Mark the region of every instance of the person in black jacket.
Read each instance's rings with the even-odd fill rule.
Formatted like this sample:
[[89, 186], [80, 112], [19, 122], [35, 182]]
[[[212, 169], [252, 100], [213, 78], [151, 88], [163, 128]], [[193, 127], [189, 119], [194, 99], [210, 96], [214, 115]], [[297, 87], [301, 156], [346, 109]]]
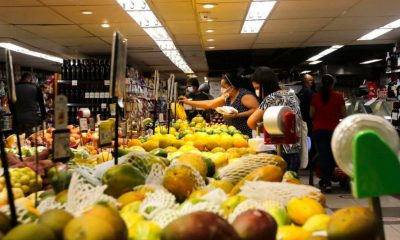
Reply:
[[[32, 83], [33, 76], [29, 73], [24, 73], [21, 78], [21, 79], [16, 85], [16, 90], [17, 100], [15, 104], [15, 112], [17, 121], [15, 123], [17, 128], [18, 134], [25, 133], [25, 136], [28, 137], [33, 133], [33, 127], [40, 125], [41, 121], [44, 121], [46, 114], [44, 103], [43, 94], [40, 88], [36, 84]], [[40, 116], [37, 114], [40, 108]]]
[[313, 96], [316, 92], [314, 79], [312, 75], [306, 73], [303, 77], [303, 86], [301, 90], [299, 91], [297, 95], [300, 101], [300, 108], [302, 116], [303, 121], [306, 122], [308, 130], [307, 136], [310, 137], [312, 144], [311, 148], [309, 152], [309, 162], [311, 162], [316, 153], [315, 147], [312, 140], [312, 119], [310, 116], [310, 109], [311, 103]]

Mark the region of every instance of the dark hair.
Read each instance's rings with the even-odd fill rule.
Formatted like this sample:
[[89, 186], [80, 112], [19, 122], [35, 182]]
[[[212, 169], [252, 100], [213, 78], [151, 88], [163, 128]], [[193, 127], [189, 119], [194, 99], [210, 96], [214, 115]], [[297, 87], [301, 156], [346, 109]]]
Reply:
[[331, 90], [333, 85], [335, 81], [334, 77], [333, 76], [329, 74], [326, 74], [322, 76], [322, 81], [321, 79], [322, 85], [320, 91], [322, 98], [323, 103], [326, 104], [329, 102]]
[[222, 79], [226, 80], [227, 84], [236, 88], [236, 89], [243, 88], [248, 90], [252, 92], [253, 93], [255, 93], [255, 90], [251, 83], [246, 79], [243, 78], [239, 75], [234, 72], [228, 72], [222, 76]]
[[198, 90], [199, 86], [199, 82], [197, 78], [190, 78], [187, 80], [187, 84], [188, 83], [192, 86], [197, 88]]
[[23, 82], [26, 81], [30, 78], [32, 79], [33, 75], [31, 73], [27, 72], [23, 73], [21, 76], [21, 80], [19, 80]]
[[261, 92], [261, 96], [264, 97], [268, 96], [268, 95], [281, 89], [279, 85], [279, 81], [277, 77], [271, 68], [263, 66], [262, 67], [258, 67], [253, 74], [252, 79], [252, 81], [257, 83], [260, 84]]

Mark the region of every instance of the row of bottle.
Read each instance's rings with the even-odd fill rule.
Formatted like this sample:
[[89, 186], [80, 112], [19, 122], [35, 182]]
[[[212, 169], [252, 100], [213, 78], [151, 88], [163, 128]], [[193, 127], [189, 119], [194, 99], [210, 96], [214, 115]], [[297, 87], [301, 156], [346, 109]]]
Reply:
[[111, 67], [110, 60], [100, 59], [101, 60], [95, 59], [73, 59], [71, 60], [64, 60], [61, 71], [62, 75], [62, 80], [76, 80], [91, 81], [110, 80], [110, 71]]
[[102, 85], [94, 85], [82, 86], [82, 87], [66, 85], [59, 86], [58, 90], [58, 94], [64, 94], [68, 99], [68, 103], [83, 103], [87, 104], [100, 103], [111, 103], [112, 99], [109, 92], [109, 86]]
[[[88, 107], [91, 113], [91, 117], [95, 119], [96, 119], [97, 115], [100, 115], [100, 120], [105, 120], [110, 118], [111, 116], [109, 105], [107, 103], [106, 107], [97, 106], [95, 107]], [[69, 107], [68, 110], [68, 114], [69, 124], [79, 125], [77, 124], [79, 124], [77, 116], [77, 114], [78, 110], [82, 107]]]
[[397, 49], [397, 46], [396, 45], [393, 49], [393, 52], [387, 52], [386, 59], [386, 72], [390, 72], [400, 68], [400, 53]]

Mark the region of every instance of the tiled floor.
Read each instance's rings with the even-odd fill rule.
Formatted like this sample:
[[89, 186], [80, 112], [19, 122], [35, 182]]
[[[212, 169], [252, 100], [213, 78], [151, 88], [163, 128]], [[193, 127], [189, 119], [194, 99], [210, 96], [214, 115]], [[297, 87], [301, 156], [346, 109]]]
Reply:
[[[400, 240], [400, 196], [386, 196], [380, 198], [383, 216], [384, 225], [386, 240]], [[340, 208], [358, 205], [364, 206], [368, 206], [368, 199], [354, 199], [350, 192], [343, 191], [338, 184], [333, 184], [333, 193], [324, 195], [326, 196], [326, 204], [329, 210], [334, 211]], [[303, 183], [308, 183], [308, 177], [307, 172], [301, 172], [300, 175]], [[318, 184], [318, 179], [314, 178], [314, 184]]]

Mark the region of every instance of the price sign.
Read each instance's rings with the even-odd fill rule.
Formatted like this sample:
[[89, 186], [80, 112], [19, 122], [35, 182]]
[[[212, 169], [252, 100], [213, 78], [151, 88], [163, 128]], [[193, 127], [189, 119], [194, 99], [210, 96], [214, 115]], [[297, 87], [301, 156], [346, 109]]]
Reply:
[[79, 121], [80, 131], [83, 132], [87, 132], [89, 128], [87, 118], [80, 118]]
[[105, 86], [109, 86], [110, 84], [110, 80], [104, 80], [104, 84]]
[[68, 123], [68, 109], [67, 104], [68, 100], [66, 96], [62, 95], [58, 95], [55, 99], [55, 118], [54, 120], [56, 129], [65, 129]]
[[101, 103], [101, 109], [106, 109], [107, 108], [107, 104], [105, 103]]
[[121, 122], [120, 125], [122, 134], [122, 138], [126, 138], [127, 134], [127, 122], [125, 121]]
[[72, 80], [72, 86], [77, 86], [78, 85], [78, 81], [76, 80]]
[[69, 160], [71, 156], [70, 147], [70, 130], [68, 129], [58, 129], [53, 131], [53, 160], [56, 161], [62, 161], [64, 162]]
[[113, 134], [113, 128], [114, 124], [110, 121], [104, 121], [99, 123], [99, 146], [101, 147], [108, 146], [112, 144]]
[[159, 116], [159, 122], [164, 122], [164, 117], [163, 113], [160, 113]]
[[113, 104], [108, 105], [110, 106], [110, 115], [114, 117], [116, 116], [116, 104], [115, 103]]

